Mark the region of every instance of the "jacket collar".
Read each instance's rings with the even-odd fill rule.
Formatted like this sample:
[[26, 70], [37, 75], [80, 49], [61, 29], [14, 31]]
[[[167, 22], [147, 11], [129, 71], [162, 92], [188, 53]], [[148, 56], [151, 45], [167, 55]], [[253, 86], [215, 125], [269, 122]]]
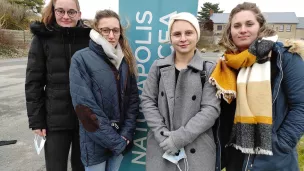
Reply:
[[46, 26], [43, 22], [35, 21], [30, 24], [30, 30], [34, 35], [43, 36], [52, 36], [56, 34], [69, 35], [74, 35], [78, 37], [88, 37], [89, 34], [91, 29], [84, 25], [82, 21], [80, 19], [76, 27], [60, 27], [58, 24], [54, 23], [47, 25]]
[[109, 59], [113, 64], [118, 69], [121, 63], [124, 56], [120, 45], [119, 42], [115, 49], [104, 37], [103, 37], [96, 31], [93, 28], [90, 33], [90, 37], [92, 41], [93, 41], [97, 44], [101, 46], [104, 52]]
[[91, 39], [89, 43], [89, 48], [99, 56], [102, 57], [106, 56], [106, 55], [102, 46], [100, 45], [99, 45]]
[[[189, 67], [199, 71], [202, 71], [203, 69], [203, 60], [202, 60], [200, 51], [197, 49], [196, 48], [195, 53], [193, 57], [189, 63], [188, 66]], [[174, 61], [175, 53], [174, 51], [172, 54], [158, 61], [157, 66], [161, 67], [168, 66], [173, 66], [175, 65]]]

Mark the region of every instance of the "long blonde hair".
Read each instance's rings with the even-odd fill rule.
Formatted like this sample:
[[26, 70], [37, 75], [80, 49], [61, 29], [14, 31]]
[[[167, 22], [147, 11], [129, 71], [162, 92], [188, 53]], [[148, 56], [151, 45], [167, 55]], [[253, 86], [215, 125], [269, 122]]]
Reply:
[[138, 72], [137, 74], [137, 69], [135, 57], [133, 55], [132, 51], [125, 34], [125, 30], [122, 26], [121, 24], [119, 15], [115, 12], [111, 10], [101, 10], [96, 13], [94, 21], [92, 27], [94, 30], [100, 33], [100, 31], [98, 28], [98, 23], [101, 19], [106, 18], [111, 18], [111, 17], [115, 18], [119, 21], [120, 29], [121, 34], [120, 35], [119, 42], [123, 52], [124, 56], [129, 67], [129, 69], [130, 73], [135, 75], [137, 78]]
[[[50, 1], [47, 5], [42, 11], [42, 16], [41, 23], [42, 21], [45, 25], [49, 25], [51, 24], [55, 21], [54, 4], [55, 4], [57, 0], [50, 0]], [[77, 10], [80, 11], [80, 7], [79, 2], [78, 0], [73, 0], [76, 4]]]
[[227, 52], [237, 53], [238, 49], [234, 43], [233, 43], [231, 35], [231, 22], [234, 15], [242, 11], [252, 11], [255, 15], [260, 27], [258, 34], [258, 38], [260, 38], [266, 36], [272, 36], [276, 34], [276, 33], [273, 29], [269, 28], [266, 24], [266, 20], [265, 18], [258, 7], [257, 7], [255, 3], [245, 2], [241, 4], [238, 4], [231, 12], [229, 18], [229, 20], [224, 30], [222, 37], [219, 42], [219, 45], [225, 48]]

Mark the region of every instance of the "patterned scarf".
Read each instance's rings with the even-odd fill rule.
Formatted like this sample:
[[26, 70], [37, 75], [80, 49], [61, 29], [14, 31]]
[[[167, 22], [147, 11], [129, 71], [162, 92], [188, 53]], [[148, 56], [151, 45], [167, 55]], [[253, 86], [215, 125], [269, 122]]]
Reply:
[[[259, 154], [272, 155], [272, 143], [271, 139], [272, 131], [272, 108], [271, 77], [271, 66], [269, 60], [261, 64], [256, 62], [257, 57], [248, 49], [238, 54], [224, 54], [224, 59], [219, 61], [210, 78], [210, 82], [218, 88], [217, 97], [222, 97], [230, 104], [236, 97], [236, 102], [237, 102], [235, 115], [230, 144], [228, 144], [242, 151], [242, 153], [253, 154]], [[268, 51], [268, 58], [272, 53]]]

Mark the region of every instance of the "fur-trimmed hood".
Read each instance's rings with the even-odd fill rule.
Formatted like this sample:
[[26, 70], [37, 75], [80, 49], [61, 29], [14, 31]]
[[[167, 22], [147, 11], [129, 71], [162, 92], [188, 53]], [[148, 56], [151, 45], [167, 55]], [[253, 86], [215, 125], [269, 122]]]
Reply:
[[283, 42], [284, 47], [288, 49], [288, 51], [292, 53], [296, 53], [300, 55], [303, 59], [304, 61], [304, 42], [303, 40], [299, 40], [289, 39]]
[[68, 27], [70, 28], [65, 27], [61, 27], [56, 24], [49, 25], [45, 25], [44, 23], [39, 21], [35, 21], [30, 24], [30, 30], [34, 35], [43, 36], [52, 36], [52, 35], [60, 33], [65, 34], [71, 34], [79, 36], [85, 35], [83, 36], [88, 36], [91, 29], [86, 25], [84, 24], [82, 20], [79, 20], [79, 21], [76, 27]]

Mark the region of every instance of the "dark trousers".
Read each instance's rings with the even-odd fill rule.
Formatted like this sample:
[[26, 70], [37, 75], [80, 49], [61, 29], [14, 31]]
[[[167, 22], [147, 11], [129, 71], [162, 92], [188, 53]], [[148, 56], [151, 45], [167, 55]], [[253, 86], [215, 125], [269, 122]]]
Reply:
[[80, 151], [79, 134], [78, 130], [64, 130], [62, 131], [48, 131], [47, 133], [45, 147], [44, 145], [45, 152], [46, 170], [49, 171], [67, 171], [67, 167], [69, 152], [71, 148], [71, 166], [73, 171], [84, 171], [84, 168], [80, 158]]
[[238, 150], [237, 151], [234, 147], [230, 147], [230, 146], [225, 149], [226, 151], [225, 155], [226, 163], [226, 171], [242, 171], [243, 165], [245, 159], [245, 155]]

